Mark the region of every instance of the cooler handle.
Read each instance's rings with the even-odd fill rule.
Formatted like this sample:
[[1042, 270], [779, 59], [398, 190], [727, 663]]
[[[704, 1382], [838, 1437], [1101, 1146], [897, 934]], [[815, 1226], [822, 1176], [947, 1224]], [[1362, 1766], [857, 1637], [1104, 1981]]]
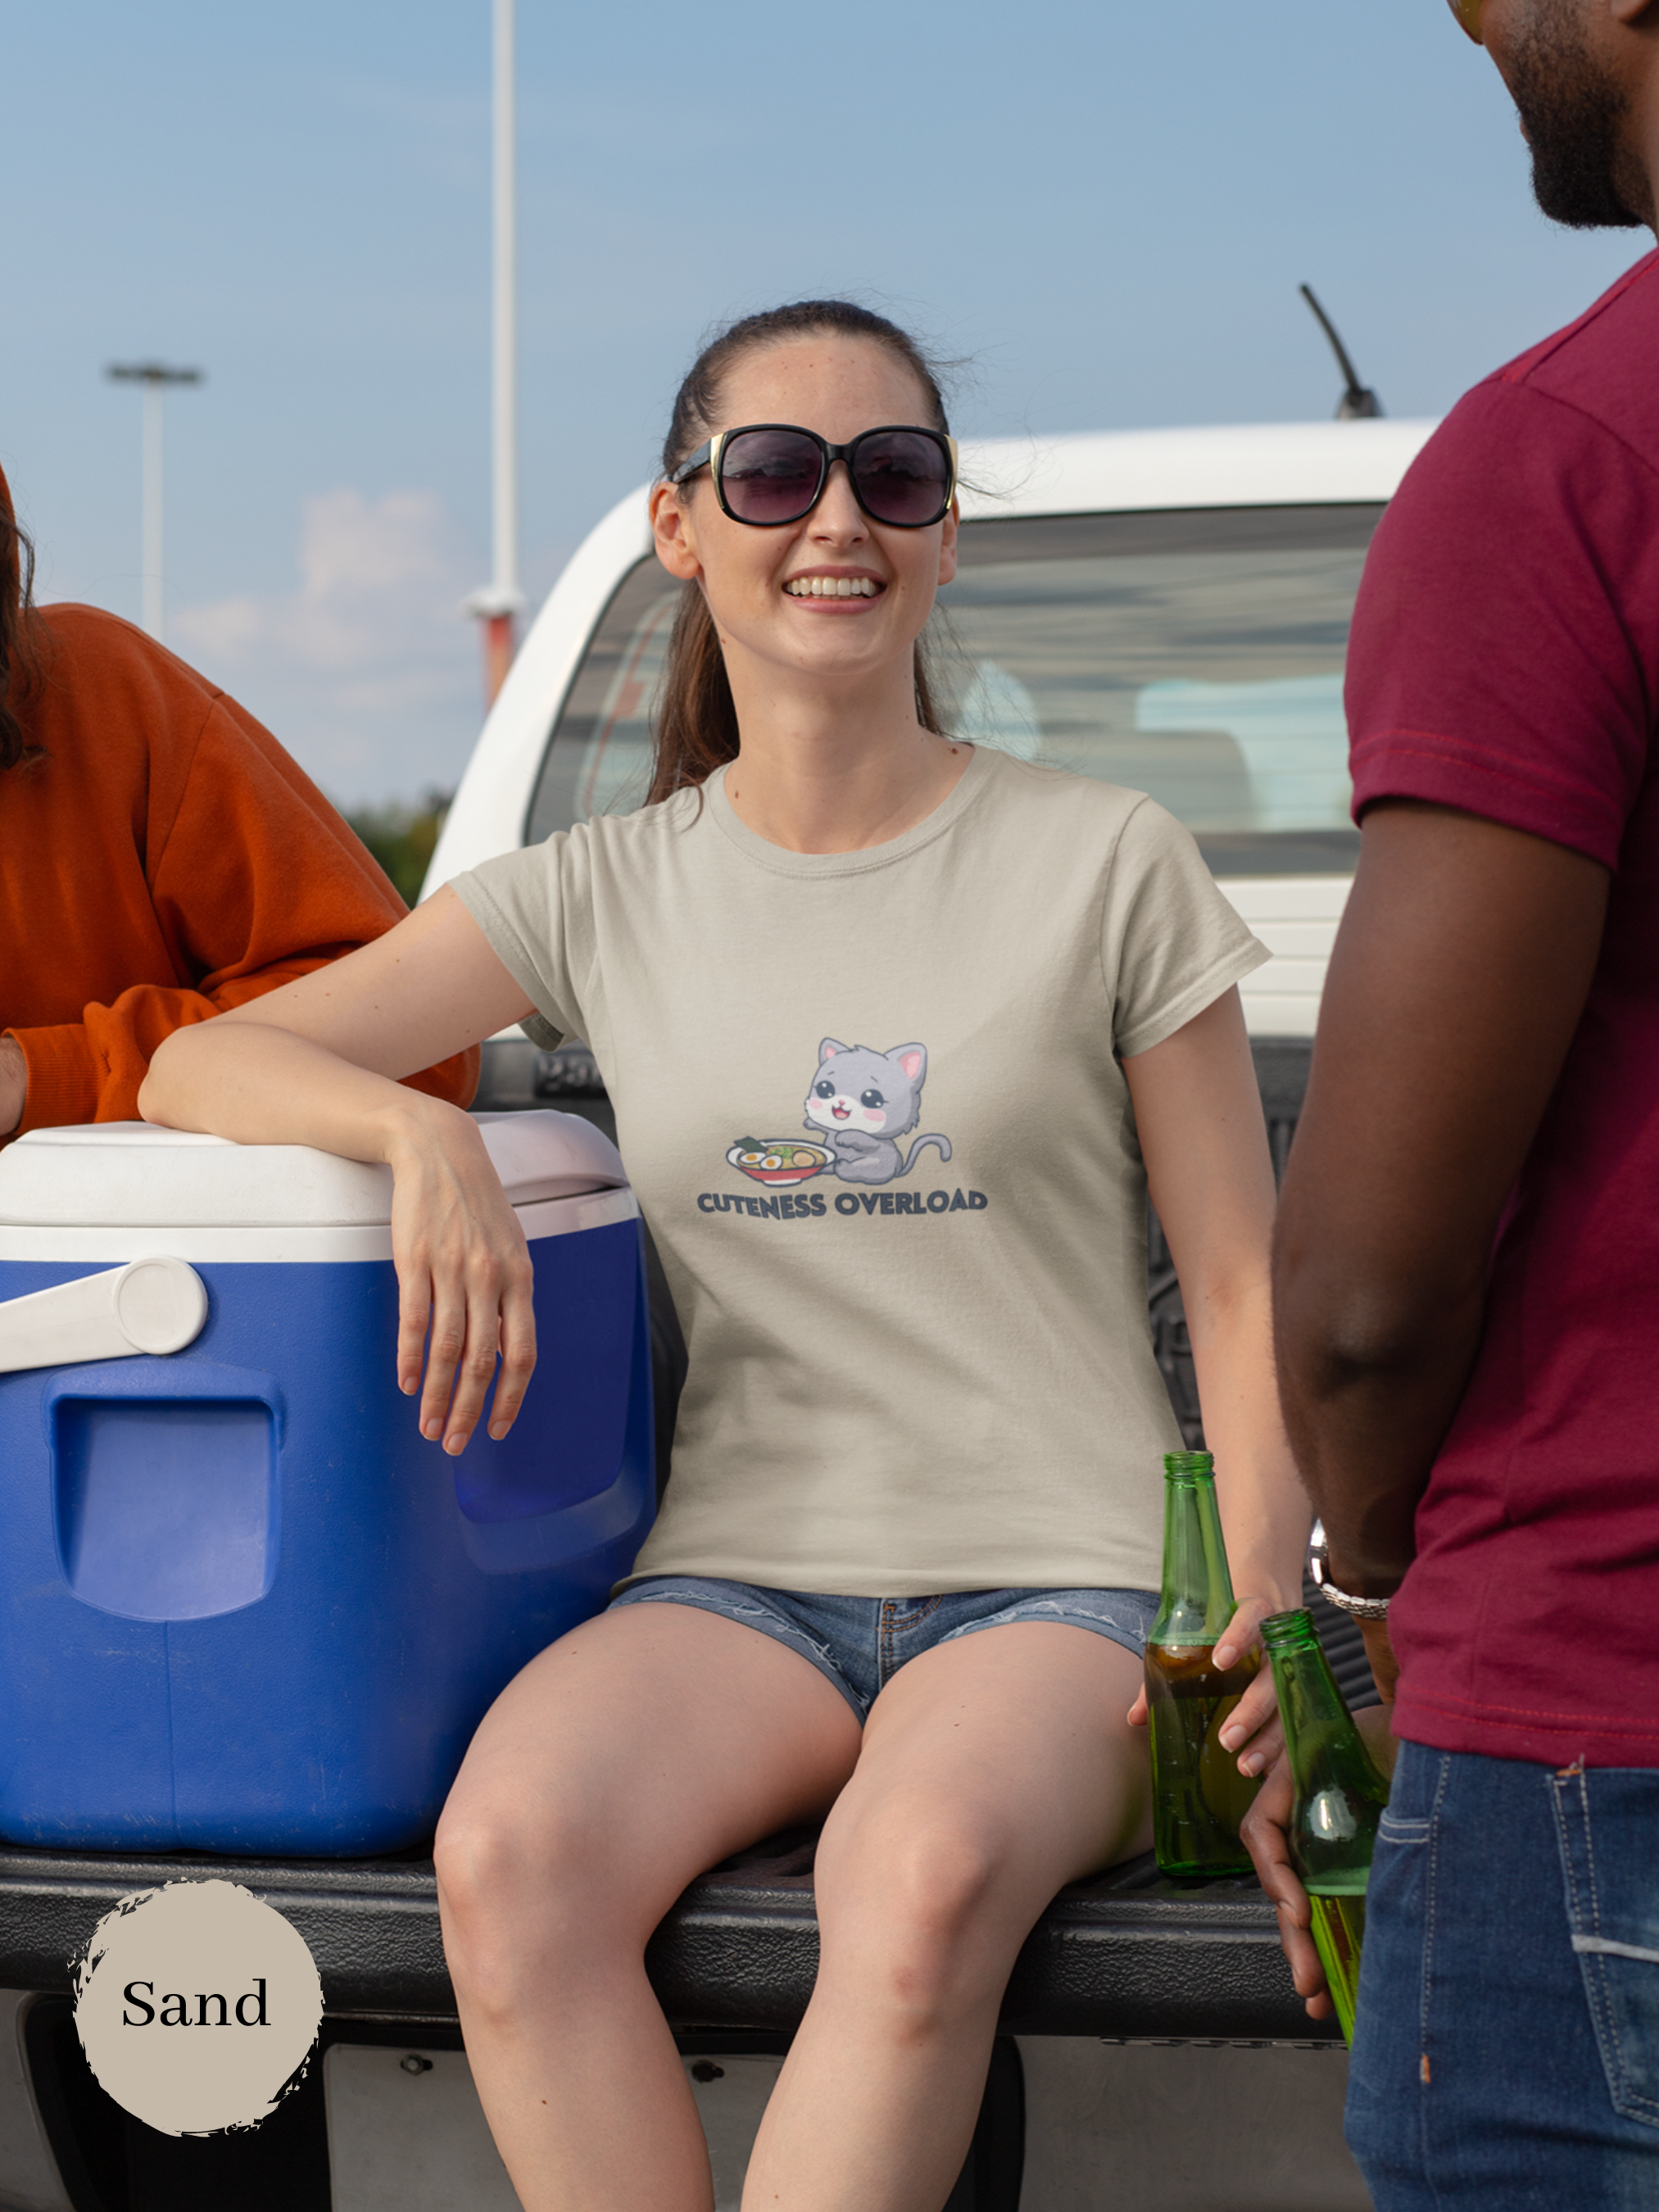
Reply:
[[206, 1322], [210, 1305], [205, 1287], [193, 1267], [176, 1259], [157, 1255], [0, 1304], [0, 1372], [179, 1352], [194, 1341]]

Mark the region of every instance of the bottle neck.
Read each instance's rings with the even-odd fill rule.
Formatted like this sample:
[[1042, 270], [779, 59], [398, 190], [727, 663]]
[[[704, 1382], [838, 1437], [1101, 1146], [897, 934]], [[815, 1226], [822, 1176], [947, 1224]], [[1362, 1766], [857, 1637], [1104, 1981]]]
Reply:
[[1166, 1475], [1163, 1577], [1158, 1614], [1151, 1640], [1169, 1644], [1211, 1644], [1219, 1637], [1236, 1607], [1212, 1477], [1206, 1472], [1181, 1472]]
[[1263, 1644], [1272, 1664], [1289, 1763], [1299, 1789], [1318, 1787], [1314, 1768], [1340, 1750], [1346, 1759], [1357, 1755], [1387, 1793], [1385, 1785], [1360, 1737], [1320, 1644], [1310, 1614], [1304, 1611], [1291, 1615], [1270, 1617], [1263, 1626]]

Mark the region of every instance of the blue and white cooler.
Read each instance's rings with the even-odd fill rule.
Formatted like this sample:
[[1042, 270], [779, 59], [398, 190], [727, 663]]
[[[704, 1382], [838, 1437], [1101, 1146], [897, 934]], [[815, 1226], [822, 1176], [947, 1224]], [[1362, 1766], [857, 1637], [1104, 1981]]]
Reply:
[[397, 1285], [391, 1255], [390, 1172], [301, 1147], [257, 1147], [132, 1123], [30, 1132], [0, 1158], [0, 1835], [36, 1845], [329, 1855], [392, 1850], [428, 1835], [472, 1731], [494, 1696], [538, 1650], [600, 1607], [641, 1543], [654, 1509], [648, 1328], [639, 1212], [614, 1146], [585, 1120], [548, 1112], [483, 1118], [484, 1139], [531, 1244], [539, 1358], [523, 1412], [502, 1443], [479, 1432], [455, 1460], [418, 1436], [416, 1405], [395, 1387]]

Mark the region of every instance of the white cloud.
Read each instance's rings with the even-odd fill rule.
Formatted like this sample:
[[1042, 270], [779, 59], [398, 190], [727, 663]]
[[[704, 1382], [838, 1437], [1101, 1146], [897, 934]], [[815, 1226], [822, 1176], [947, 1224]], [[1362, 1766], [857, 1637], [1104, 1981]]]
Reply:
[[264, 721], [311, 775], [342, 804], [414, 795], [429, 785], [453, 787], [483, 719], [479, 652], [474, 625], [459, 614], [459, 601], [478, 578], [469, 548], [434, 492], [402, 489], [375, 499], [344, 487], [309, 496], [303, 502], [297, 592], [271, 596], [245, 595], [179, 609], [168, 617], [168, 642]]

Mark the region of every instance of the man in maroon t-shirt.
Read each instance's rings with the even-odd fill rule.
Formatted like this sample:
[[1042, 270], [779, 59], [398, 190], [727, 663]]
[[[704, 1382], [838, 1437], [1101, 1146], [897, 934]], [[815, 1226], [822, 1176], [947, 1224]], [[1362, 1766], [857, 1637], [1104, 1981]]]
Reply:
[[[1659, 256], [1650, 256], [1580, 319], [1469, 393], [1423, 452], [1378, 530], [1356, 611], [1346, 687], [1362, 859], [1328, 975], [1308, 1098], [1284, 1190], [1275, 1276], [1282, 1397], [1297, 1458], [1329, 1534], [1331, 1581], [1370, 1609], [1372, 1657], [1401, 1748], [1373, 1869], [1347, 2129], [1380, 2212], [1659, 2204]], [[1486, 44], [1519, 108], [1543, 211], [1575, 226], [1654, 224], [1659, 187], [1659, 4], [1644, 0], [1452, 0], [1465, 28]], [[1325, 2006], [1301, 1891], [1284, 1863], [1285, 1776], [1274, 1774], [1250, 1826], [1302, 1992]]]

